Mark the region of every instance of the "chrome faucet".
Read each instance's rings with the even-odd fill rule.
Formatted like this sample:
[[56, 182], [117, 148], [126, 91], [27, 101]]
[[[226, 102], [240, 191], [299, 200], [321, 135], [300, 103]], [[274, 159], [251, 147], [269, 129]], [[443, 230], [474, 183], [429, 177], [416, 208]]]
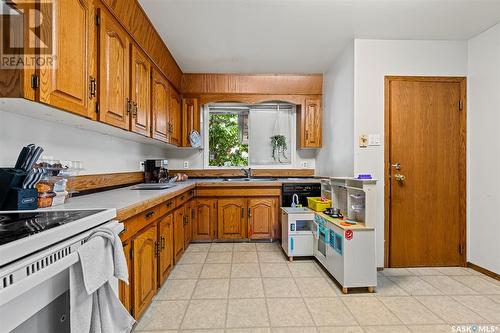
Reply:
[[246, 169], [242, 168], [241, 171], [243, 171], [245, 174], [246, 178], [250, 178], [252, 177], [252, 173], [251, 168]]

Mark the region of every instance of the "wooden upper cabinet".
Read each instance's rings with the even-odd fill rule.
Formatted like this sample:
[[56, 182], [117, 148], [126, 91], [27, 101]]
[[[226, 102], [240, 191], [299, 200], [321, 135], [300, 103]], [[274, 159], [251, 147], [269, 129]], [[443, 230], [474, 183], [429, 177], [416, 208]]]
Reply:
[[157, 226], [155, 222], [136, 236], [133, 241], [133, 250], [134, 255], [133, 259], [134, 291], [134, 314], [136, 318], [140, 317], [150, 303], [157, 290]]
[[157, 70], [153, 69], [152, 74], [152, 99], [151, 103], [152, 107], [152, 137], [165, 142], [169, 142], [170, 128], [169, 110], [170, 96], [170, 87], [166, 78]]
[[173, 214], [174, 214], [174, 260], [175, 264], [179, 261], [184, 249], [184, 215], [185, 217], [184, 207], [180, 207], [175, 210]]
[[218, 224], [218, 239], [241, 239], [246, 237], [246, 216], [247, 200], [242, 198], [233, 198], [229, 199], [218, 199], [218, 212], [217, 216]]
[[94, 49], [93, 44], [95, 27], [92, 13], [93, 9], [91, 0], [66, 0], [47, 3], [41, 2], [41, 15], [47, 19], [41, 32], [42, 40], [51, 41], [52, 51], [54, 62], [50, 67], [40, 67], [39, 101], [58, 108], [90, 118], [95, 118], [96, 75], [93, 64]]
[[132, 45], [131, 50], [131, 91], [130, 93], [132, 106], [131, 111], [132, 116], [130, 130], [137, 133], [147, 136], [150, 136], [151, 100], [150, 88], [151, 66], [149, 59], [136, 45]]
[[131, 287], [133, 283], [132, 267], [131, 254], [131, 242], [126, 242], [128, 243], [123, 244], [123, 248], [126, 260], [129, 273], [129, 285], [122, 281], [119, 281], [119, 296], [120, 300], [126, 309], [130, 312], [132, 311], [132, 306]]
[[182, 103], [180, 95], [176, 90], [171, 87], [170, 92], [170, 96], [169, 121], [171, 126], [170, 139], [170, 143], [179, 146], [181, 145], [181, 134], [182, 130], [181, 125], [181, 103]]
[[129, 128], [130, 105], [129, 92], [129, 64], [130, 54], [129, 50], [130, 40], [127, 33], [106, 9], [99, 9], [98, 14], [100, 18], [99, 33], [99, 65], [100, 69], [99, 88], [99, 113], [98, 117], [99, 121], [128, 130]]
[[158, 280], [158, 287], [160, 287], [166, 279], [168, 275], [173, 267], [174, 263], [173, 256], [173, 214], [171, 213], [162, 218], [158, 223], [158, 238], [160, 250], [158, 272], [159, 279]]
[[301, 111], [300, 118], [300, 144], [299, 148], [321, 148], [322, 144], [322, 118], [321, 101], [318, 97], [318, 99], [306, 99]]
[[272, 239], [274, 236], [274, 228], [277, 223], [277, 216], [278, 198], [250, 198], [248, 201], [248, 239]]
[[194, 208], [195, 212], [194, 216], [194, 220], [192, 224], [193, 232], [193, 240], [211, 240], [215, 238], [215, 233], [217, 222], [217, 199], [203, 199], [199, 198], [201, 199], [196, 199], [196, 203]]
[[191, 146], [189, 138], [190, 133], [195, 130], [200, 134], [200, 111], [198, 102], [198, 98], [183, 98], [182, 101], [182, 147], [189, 147]]

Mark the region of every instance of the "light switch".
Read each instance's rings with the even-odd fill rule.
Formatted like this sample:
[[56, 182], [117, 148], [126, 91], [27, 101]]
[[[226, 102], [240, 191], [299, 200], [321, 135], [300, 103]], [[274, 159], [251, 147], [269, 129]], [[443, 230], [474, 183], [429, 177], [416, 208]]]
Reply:
[[368, 145], [371, 146], [379, 146], [381, 143], [380, 134], [370, 134], [368, 137]]

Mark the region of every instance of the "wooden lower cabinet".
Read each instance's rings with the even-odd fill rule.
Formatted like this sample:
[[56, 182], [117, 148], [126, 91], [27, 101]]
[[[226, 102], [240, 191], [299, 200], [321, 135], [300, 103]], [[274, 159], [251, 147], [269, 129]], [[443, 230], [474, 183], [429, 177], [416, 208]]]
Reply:
[[277, 223], [278, 212], [277, 211], [279, 198], [250, 198], [248, 201], [248, 239], [270, 239], [274, 238], [275, 230], [274, 232], [274, 227]]
[[194, 215], [194, 219], [192, 224], [193, 232], [192, 234], [193, 240], [212, 240], [216, 238], [217, 220], [217, 199], [212, 199], [200, 198], [195, 201]]
[[174, 230], [173, 234], [174, 240], [174, 262], [177, 263], [180, 259], [184, 250], [184, 224], [185, 210], [184, 206], [177, 208], [174, 212]]
[[159, 289], [168, 276], [174, 264], [174, 259], [173, 255], [174, 251], [173, 244], [174, 246], [173, 237], [173, 214], [171, 213], [165, 216], [159, 220], [158, 225], [159, 258], [158, 261], [158, 287]]
[[129, 273], [129, 282], [128, 286], [124, 281], [119, 281], [119, 296], [120, 300], [126, 309], [130, 312], [132, 312], [131, 284], [133, 279], [131, 275], [132, 269], [131, 271], [132, 266], [131, 249], [131, 242], [127, 242], [123, 244], [123, 248], [126, 260]]
[[132, 242], [133, 250], [133, 288], [134, 292], [133, 299], [133, 312], [135, 317], [139, 318], [143, 313], [151, 302], [153, 297], [156, 293], [157, 287], [157, 224], [153, 223], [135, 236]]
[[239, 239], [246, 238], [246, 223], [247, 221], [246, 216], [247, 200], [243, 198], [232, 198], [228, 199], [218, 199], [217, 222], [218, 220], [218, 239]]

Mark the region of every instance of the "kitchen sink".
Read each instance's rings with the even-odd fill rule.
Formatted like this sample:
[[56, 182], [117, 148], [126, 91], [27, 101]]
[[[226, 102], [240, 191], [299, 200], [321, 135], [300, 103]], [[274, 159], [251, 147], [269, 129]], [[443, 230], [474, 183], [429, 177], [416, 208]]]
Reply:
[[256, 182], [262, 182], [275, 181], [278, 179], [276, 178], [224, 178], [223, 181], [232, 182], [245, 182], [249, 181]]

